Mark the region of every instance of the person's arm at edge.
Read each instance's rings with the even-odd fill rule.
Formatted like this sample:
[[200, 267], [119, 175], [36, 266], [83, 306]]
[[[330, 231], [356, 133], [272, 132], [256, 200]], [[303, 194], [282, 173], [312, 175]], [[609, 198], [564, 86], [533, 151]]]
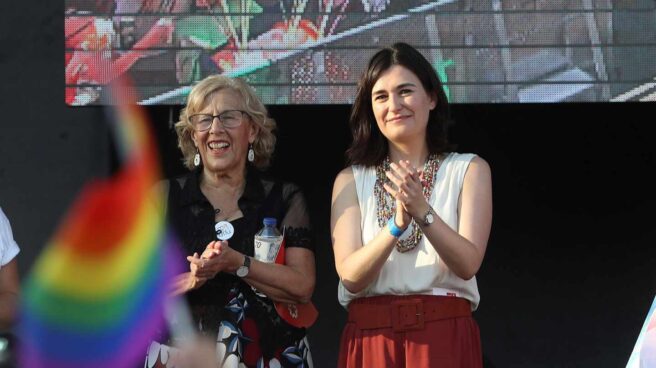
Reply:
[[11, 328], [15, 318], [19, 296], [20, 288], [17, 259], [15, 258], [0, 268], [0, 330], [7, 330]]

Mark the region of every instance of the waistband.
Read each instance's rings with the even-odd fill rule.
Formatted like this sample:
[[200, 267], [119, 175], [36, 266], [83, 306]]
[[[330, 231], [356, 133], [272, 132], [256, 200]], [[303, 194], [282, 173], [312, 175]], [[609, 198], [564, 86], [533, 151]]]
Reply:
[[396, 332], [423, 329], [426, 322], [463, 317], [471, 317], [471, 306], [468, 300], [456, 297], [424, 295], [410, 295], [396, 296], [386, 295], [354, 299], [349, 305], [348, 321], [355, 323], [358, 328], [362, 330], [384, 328], [391, 328]]

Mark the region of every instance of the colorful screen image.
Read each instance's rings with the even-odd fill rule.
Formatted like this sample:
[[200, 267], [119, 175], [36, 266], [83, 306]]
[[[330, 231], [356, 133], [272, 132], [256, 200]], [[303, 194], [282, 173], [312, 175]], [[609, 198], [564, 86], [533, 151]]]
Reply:
[[656, 367], [656, 316], [655, 312], [656, 308], [656, 298], [655, 298], [648, 313], [639, 335], [635, 346], [627, 364], [626, 368], [641, 368]]
[[508, 103], [646, 101], [656, 100], [656, 4], [651, 0], [533, 0], [437, 0], [65, 0], [65, 73], [66, 103], [73, 106], [111, 104], [106, 85], [119, 76], [128, 75], [136, 85], [137, 100], [142, 104], [183, 104], [191, 86], [208, 75], [222, 74], [247, 80], [266, 104], [349, 104], [353, 102], [357, 83], [370, 57], [380, 48], [401, 40], [413, 45], [427, 57], [444, 83], [449, 101], [455, 103]]

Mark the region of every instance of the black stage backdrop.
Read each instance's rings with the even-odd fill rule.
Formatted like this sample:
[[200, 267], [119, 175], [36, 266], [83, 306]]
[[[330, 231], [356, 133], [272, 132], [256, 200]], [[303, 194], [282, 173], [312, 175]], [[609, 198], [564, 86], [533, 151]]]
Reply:
[[[656, 228], [652, 211], [656, 203], [653, 174], [656, 149], [653, 144], [655, 103], [630, 104], [512, 105], [454, 105], [452, 139], [462, 152], [475, 152], [489, 161], [494, 175], [494, 222], [487, 254], [478, 278], [482, 301], [475, 315], [481, 327], [484, 353], [488, 367], [616, 367], [625, 366], [656, 290]], [[63, 2], [53, 1], [0, 2], [0, 109], [4, 113], [0, 138], [0, 204], [11, 220], [16, 238], [22, 248], [19, 263], [23, 279], [85, 181], [110, 174], [116, 164], [103, 111], [96, 108], [69, 108], [64, 105]], [[343, 153], [350, 140], [347, 126], [348, 106], [279, 106], [270, 108], [280, 127], [277, 156], [272, 170], [281, 177], [299, 183], [307, 194], [317, 235], [318, 284], [313, 298], [322, 314], [310, 333], [315, 365], [320, 368], [335, 366], [338, 342], [345, 315], [336, 300], [336, 277], [329, 234], [330, 193], [334, 176], [343, 166]], [[156, 128], [168, 176], [182, 172], [173, 132], [169, 128], [169, 107], [149, 108]]]

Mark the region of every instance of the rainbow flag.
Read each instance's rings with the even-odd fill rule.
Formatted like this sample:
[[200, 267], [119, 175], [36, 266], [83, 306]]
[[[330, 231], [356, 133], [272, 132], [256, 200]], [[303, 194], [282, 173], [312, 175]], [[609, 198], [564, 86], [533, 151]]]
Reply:
[[116, 107], [115, 128], [119, 150], [123, 157], [123, 167], [114, 177], [87, 185], [40, 256], [23, 286], [21, 309], [17, 331], [19, 339], [19, 361], [21, 367], [127, 367], [143, 365], [149, 343], [159, 329], [164, 327], [164, 305], [168, 296], [168, 286], [178, 269], [174, 236], [167, 230], [163, 205], [166, 199], [153, 190], [160, 177], [157, 152], [145, 113], [140, 107], [123, 102]]

